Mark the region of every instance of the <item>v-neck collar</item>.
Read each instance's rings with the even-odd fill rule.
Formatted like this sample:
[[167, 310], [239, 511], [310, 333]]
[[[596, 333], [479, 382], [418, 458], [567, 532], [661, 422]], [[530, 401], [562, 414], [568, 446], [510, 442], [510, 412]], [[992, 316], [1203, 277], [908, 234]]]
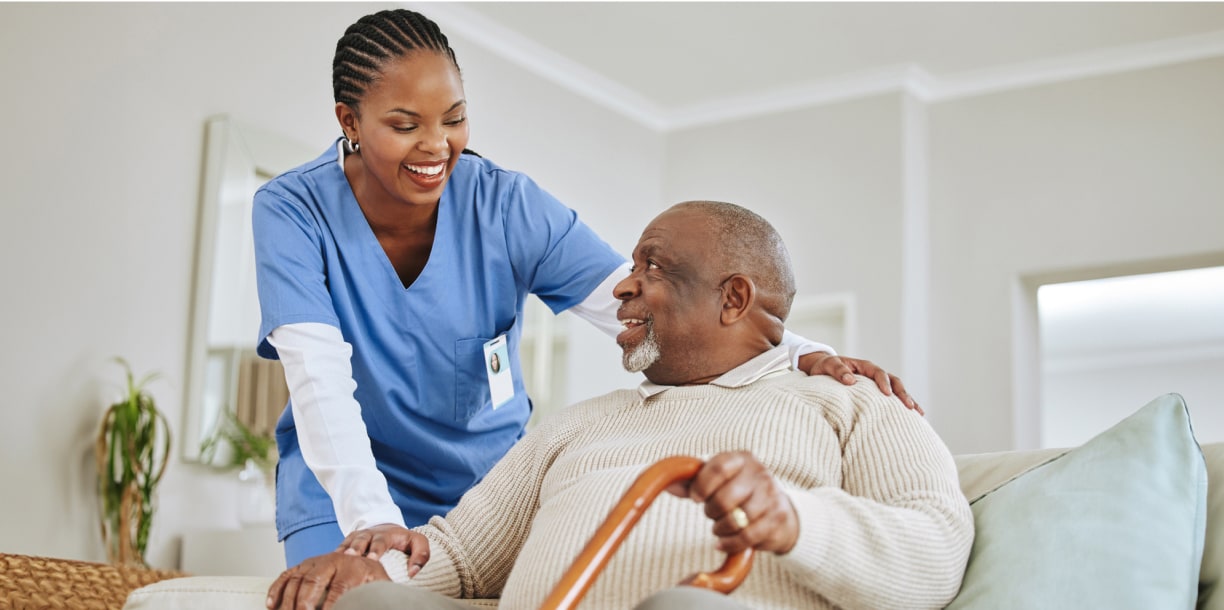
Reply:
[[[438, 216], [429, 258], [419, 274], [409, 286], [404, 285], [364, 214], [344, 171], [345, 152], [343, 148], [343, 141], [337, 141], [337, 157], [334, 169], [340, 173], [341, 193], [340, 211], [347, 240], [351, 243], [359, 244], [361, 254], [369, 260], [378, 260], [377, 264], [382, 270], [383, 281], [389, 282], [391, 288], [397, 289], [400, 295], [411, 294], [415, 288], [428, 281], [432, 270], [440, 265], [436, 262], [440, 254], [440, 235], [449, 235], [451, 220], [449, 212], [451, 207], [448, 203], [451, 190], [448, 184], [441, 195], [438, 205]], [[395, 290], [385, 291], [393, 294]], [[417, 292], [424, 289], [417, 288]]]

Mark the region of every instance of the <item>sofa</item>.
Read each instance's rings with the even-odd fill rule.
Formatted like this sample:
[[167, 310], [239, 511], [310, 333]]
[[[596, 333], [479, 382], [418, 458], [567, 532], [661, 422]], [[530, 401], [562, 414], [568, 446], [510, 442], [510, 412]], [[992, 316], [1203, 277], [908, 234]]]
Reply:
[[[1184, 404], [1177, 395], [1165, 395], [1080, 447], [955, 456], [963, 489], [975, 514], [977, 535], [961, 592], [948, 608], [1107, 608], [1224, 610], [1224, 473], [1224, 443], [1197, 445]], [[235, 576], [170, 578], [142, 586], [134, 581], [124, 610], [209, 608], [262, 609], [270, 578]], [[39, 577], [26, 575], [24, 583], [10, 583], [10, 574], [0, 573], [0, 610], [53, 606], [22, 605], [6, 601], [15, 589], [38, 587]], [[496, 600], [473, 600], [474, 607], [496, 607]], [[108, 606], [66, 604], [64, 608], [115, 608]]]

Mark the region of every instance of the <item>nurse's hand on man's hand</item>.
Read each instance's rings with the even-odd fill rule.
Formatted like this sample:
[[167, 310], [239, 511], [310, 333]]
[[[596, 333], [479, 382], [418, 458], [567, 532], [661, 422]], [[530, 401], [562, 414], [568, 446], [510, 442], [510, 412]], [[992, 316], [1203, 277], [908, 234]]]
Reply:
[[872, 362], [867, 360], [833, 355], [823, 352], [816, 352], [803, 355], [799, 359], [800, 369], [810, 375], [827, 375], [839, 380], [846, 385], [853, 385], [857, 380], [855, 375], [862, 375], [873, 379], [883, 394], [897, 396], [905, 406], [924, 415], [924, 411], [906, 390], [900, 378], [887, 372]]
[[405, 552], [412, 532], [404, 527], [393, 524], [382, 524], [368, 528], [354, 531], [347, 536], [337, 548], [338, 552], [349, 554], [365, 555], [377, 560], [387, 549], [396, 548]]
[[322, 608], [327, 610], [346, 592], [365, 583], [390, 579], [374, 552], [375, 545], [379, 548], [377, 556], [393, 547], [407, 554], [408, 578], [414, 577], [427, 562], [430, 555], [428, 538], [420, 534], [395, 525], [381, 525], [351, 533], [336, 551], [308, 559], [282, 573], [269, 588], [266, 607], [270, 609], [289, 610]]
[[430, 555], [428, 540], [422, 535], [395, 524], [383, 524], [350, 533], [335, 551], [348, 555], [358, 555], [377, 560], [389, 549], [397, 549], [408, 555], [408, 576], [413, 578], [427, 562]]

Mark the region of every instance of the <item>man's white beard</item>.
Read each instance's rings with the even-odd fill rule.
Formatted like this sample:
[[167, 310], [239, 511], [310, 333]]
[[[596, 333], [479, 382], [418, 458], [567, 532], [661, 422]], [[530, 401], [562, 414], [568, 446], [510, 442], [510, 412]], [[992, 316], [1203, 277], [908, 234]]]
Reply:
[[653, 321], [648, 319], [645, 339], [639, 345], [623, 353], [623, 367], [630, 372], [641, 372], [659, 360], [661, 354], [658, 339], [653, 330]]

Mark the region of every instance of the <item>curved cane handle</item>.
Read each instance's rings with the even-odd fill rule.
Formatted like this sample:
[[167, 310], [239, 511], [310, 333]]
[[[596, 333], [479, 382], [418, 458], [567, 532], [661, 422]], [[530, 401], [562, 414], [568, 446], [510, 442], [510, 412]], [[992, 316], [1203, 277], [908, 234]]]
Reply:
[[[542, 604], [541, 610], [568, 610], [575, 607], [627, 535], [656, 497], [672, 483], [692, 479], [704, 464], [700, 459], [684, 456], [675, 456], [661, 460], [643, 472], [614, 507], [570, 568]], [[753, 549], [748, 548], [736, 554], [729, 555], [717, 572], [693, 574], [680, 583], [714, 590], [726, 594], [734, 590], [747, 576], [752, 564]]]

